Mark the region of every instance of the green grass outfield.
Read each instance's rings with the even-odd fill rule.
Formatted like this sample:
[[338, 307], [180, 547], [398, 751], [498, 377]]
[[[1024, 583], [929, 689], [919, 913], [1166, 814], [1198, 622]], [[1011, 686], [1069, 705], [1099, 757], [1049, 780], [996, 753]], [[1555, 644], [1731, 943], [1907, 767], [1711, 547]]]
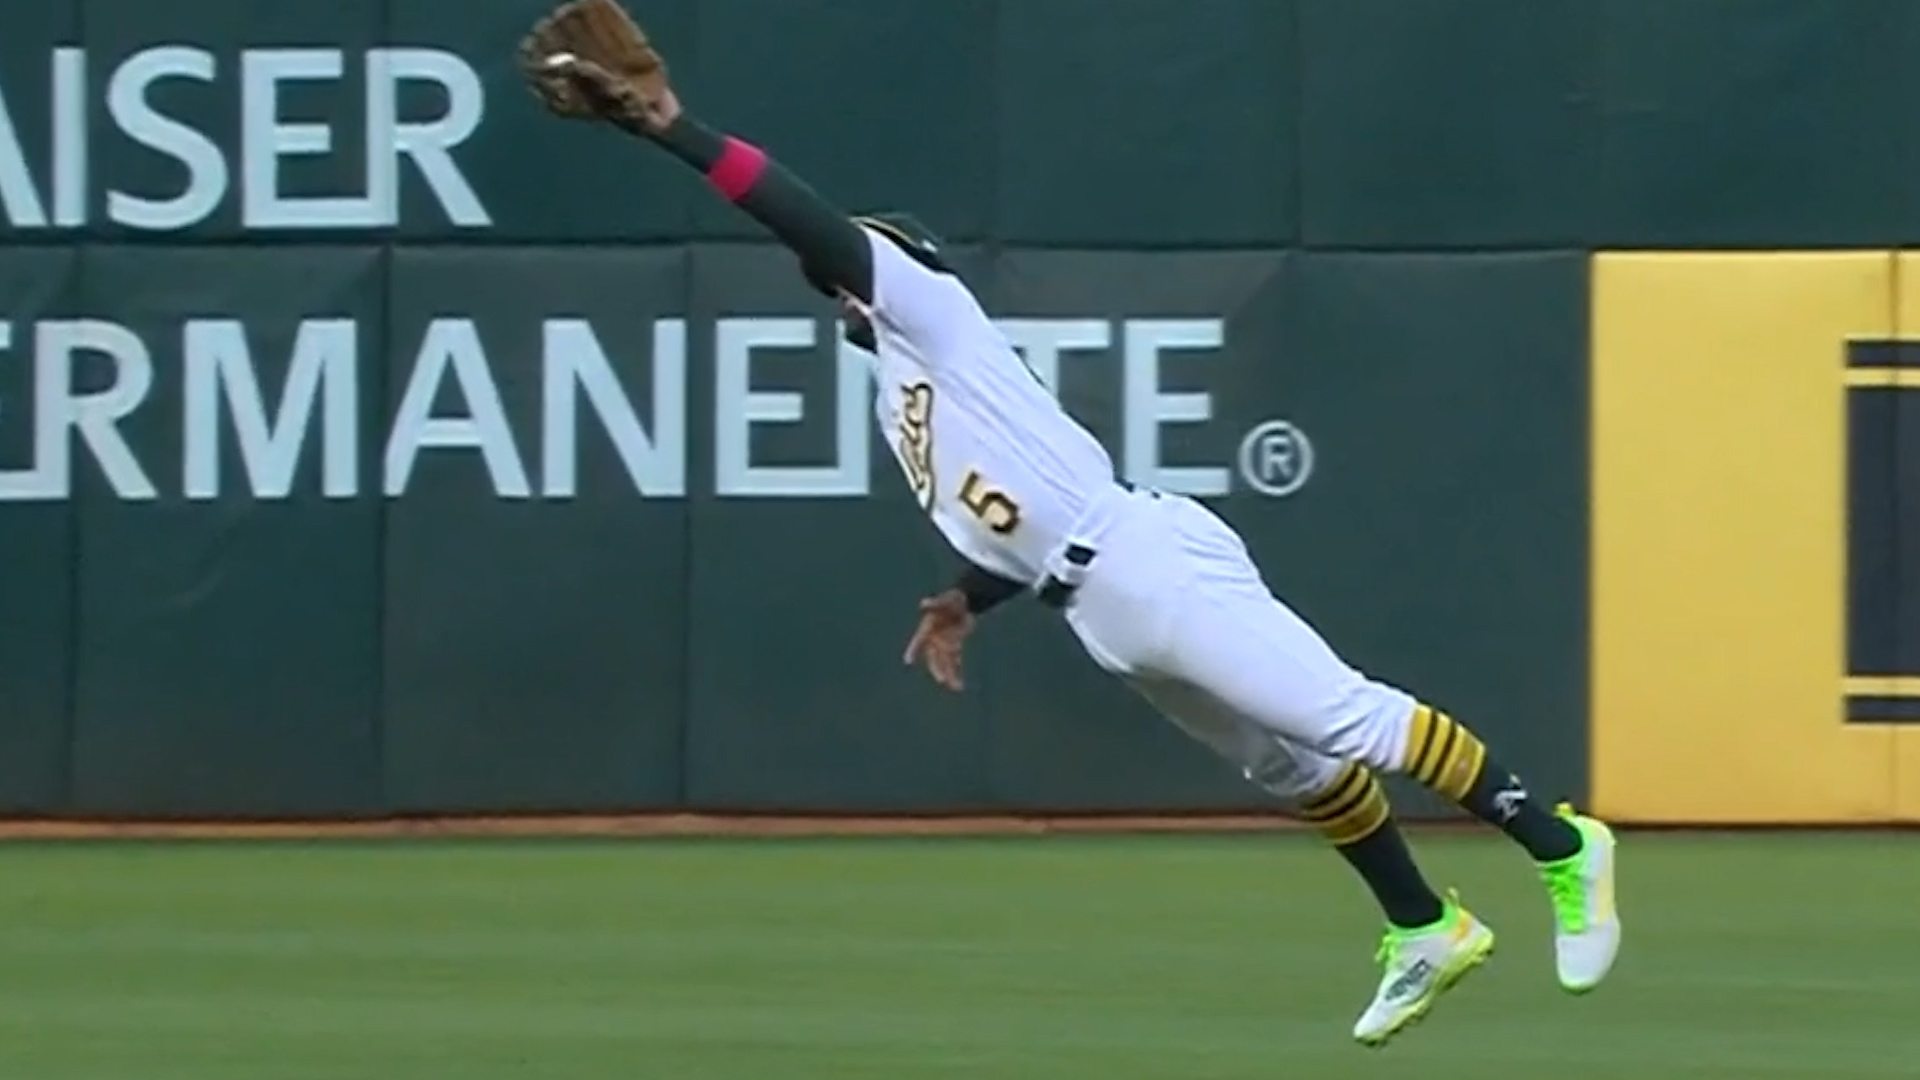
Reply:
[[1521, 854], [1494, 838], [1439, 832], [1415, 837], [1438, 883], [1452, 883], [1501, 936], [1495, 960], [1443, 1001], [1428, 1022], [1377, 1054], [1351, 1044], [1347, 1029], [1372, 987], [1376, 918], [1342, 864], [1307, 835], [951, 839], [23, 843], [0, 847], [0, 1078], [7, 1080], [488, 1080], [511, 1077], [690, 1080], [1413, 1077], [1425, 1080], [1618, 1080], [1909, 1077], [1920, 1075], [1920, 866], [1914, 838], [1895, 833], [1763, 835], [1627, 834], [1620, 891], [1629, 944], [1611, 981], [1588, 999], [1567, 998], [1553, 986], [1546, 902]]

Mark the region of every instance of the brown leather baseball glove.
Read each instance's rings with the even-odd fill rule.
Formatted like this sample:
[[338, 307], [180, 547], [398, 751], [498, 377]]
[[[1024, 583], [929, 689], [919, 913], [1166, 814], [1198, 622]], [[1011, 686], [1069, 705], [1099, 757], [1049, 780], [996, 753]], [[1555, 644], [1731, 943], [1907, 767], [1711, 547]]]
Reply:
[[521, 43], [517, 62], [535, 95], [550, 111], [565, 118], [607, 121], [642, 136], [659, 133], [677, 112], [665, 62], [641, 28], [615, 0], [568, 0], [539, 21]]

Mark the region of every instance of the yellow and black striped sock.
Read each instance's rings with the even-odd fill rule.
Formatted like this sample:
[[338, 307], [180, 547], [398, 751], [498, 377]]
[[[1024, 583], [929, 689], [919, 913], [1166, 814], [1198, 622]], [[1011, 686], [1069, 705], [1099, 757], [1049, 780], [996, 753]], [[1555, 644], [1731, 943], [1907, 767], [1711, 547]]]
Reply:
[[1314, 824], [1334, 846], [1343, 846], [1364, 840], [1389, 820], [1390, 812], [1383, 790], [1370, 770], [1358, 763], [1348, 763], [1328, 786], [1301, 805], [1300, 817]]
[[1404, 768], [1409, 775], [1470, 812], [1507, 833], [1540, 861], [1552, 861], [1574, 854], [1581, 845], [1578, 831], [1533, 800], [1518, 777], [1493, 761], [1481, 739], [1445, 713], [1420, 704], [1410, 724]]
[[1404, 767], [1406, 772], [1421, 783], [1456, 803], [1463, 802], [1482, 773], [1486, 755], [1486, 748], [1473, 733], [1444, 713], [1424, 705], [1416, 707], [1410, 726]]
[[1385, 794], [1372, 772], [1363, 765], [1348, 763], [1330, 784], [1301, 804], [1300, 816], [1317, 827], [1361, 876], [1378, 901], [1390, 923], [1405, 928], [1420, 928], [1440, 920], [1445, 906], [1424, 880], [1393, 821]]

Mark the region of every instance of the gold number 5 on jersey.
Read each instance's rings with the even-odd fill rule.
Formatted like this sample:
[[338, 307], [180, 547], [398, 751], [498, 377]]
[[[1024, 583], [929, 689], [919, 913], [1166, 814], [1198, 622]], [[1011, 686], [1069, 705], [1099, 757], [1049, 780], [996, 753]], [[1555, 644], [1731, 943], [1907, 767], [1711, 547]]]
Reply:
[[1020, 510], [1016, 502], [1002, 491], [989, 488], [978, 470], [970, 470], [963, 479], [959, 492], [960, 502], [996, 534], [1007, 535], [1017, 529], [1020, 519]]

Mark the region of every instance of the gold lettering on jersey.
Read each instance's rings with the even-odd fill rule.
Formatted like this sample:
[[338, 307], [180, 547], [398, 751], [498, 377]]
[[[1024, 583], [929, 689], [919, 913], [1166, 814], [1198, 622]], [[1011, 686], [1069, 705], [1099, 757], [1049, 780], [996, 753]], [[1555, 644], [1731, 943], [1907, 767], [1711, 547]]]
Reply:
[[910, 486], [923, 505], [930, 507], [933, 499], [932, 436], [930, 426], [934, 390], [929, 382], [919, 381], [907, 385], [903, 391], [903, 401], [899, 424], [900, 457]]
[[1001, 535], [1011, 534], [1019, 525], [1021, 515], [1018, 504], [1004, 492], [988, 487], [979, 470], [970, 470], [964, 478], [958, 495], [963, 505], [994, 532]]

